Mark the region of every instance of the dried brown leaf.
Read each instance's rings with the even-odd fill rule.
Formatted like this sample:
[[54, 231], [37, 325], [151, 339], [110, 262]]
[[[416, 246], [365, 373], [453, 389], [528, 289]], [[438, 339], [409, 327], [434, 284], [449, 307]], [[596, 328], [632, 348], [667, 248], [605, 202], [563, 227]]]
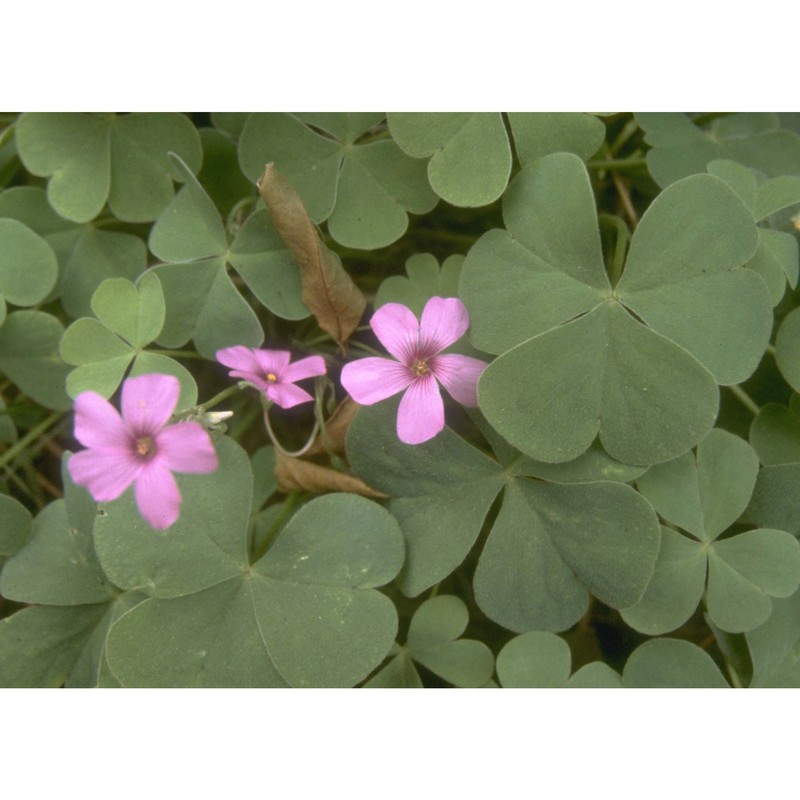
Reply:
[[358, 478], [322, 465], [276, 452], [275, 474], [281, 491], [287, 492], [297, 490], [319, 493], [332, 492], [349, 492], [372, 498], [384, 498], [386, 495], [373, 489]]
[[274, 164], [268, 164], [259, 183], [259, 190], [274, 224], [290, 251], [301, 272], [303, 300], [322, 328], [341, 346], [347, 341], [361, 320], [366, 304], [364, 296], [344, 269], [339, 256], [324, 245], [299, 195], [286, 178], [275, 170]]

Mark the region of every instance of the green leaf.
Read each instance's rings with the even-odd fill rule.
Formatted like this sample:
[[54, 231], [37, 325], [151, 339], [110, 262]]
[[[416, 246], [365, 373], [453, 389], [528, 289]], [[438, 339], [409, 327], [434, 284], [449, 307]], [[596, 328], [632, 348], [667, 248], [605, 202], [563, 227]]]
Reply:
[[750, 442], [758, 455], [759, 460], [766, 466], [782, 464], [800, 463], [800, 395], [793, 394], [788, 408], [779, 404], [771, 403], [764, 405], [751, 423], [749, 435]]
[[773, 600], [773, 612], [765, 623], [745, 635], [753, 664], [753, 675], [750, 688], [770, 687], [775, 688], [800, 688], [800, 592], [796, 592], [791, 598]]
[[800, 309], [794, 309], [785, 317], [778, 330], [775, 342], [775, 356], [776, 362], [784, 378], [794, 390], [800, 392]]
[[42, 606], [25, 608], [0, 621], [0, 686], [8, 688], [24, 688], [29, 687], [44, 688], [61, 686], [68, 680], [94, 629], [102, 620], [107, 611], [107, 604], [52, 607]]
[[800, 463], [769, 465], [760, 470], [750, 503], [744, 516], [747, 522], [758, 526], [786, 531], [796, 536], [800, 535]]
[[197, 176], [200, 183], [206, 190], [224, 217], [243, 199], [256, 196], [256, 186], [242, 174], [238, 162], [238, 152], [235, 140], [220, 130], [213, 128], [201, 128], [198, 130], [203, 150], [203, 165]]
[[136, 285], [122, 278], [110, 279], [103, 282], [94, 293], [91, 303], [92, 308], [96, 316], [107, 328], [120, 336], [136, 348], [142, 348], [157, 338], [164, 324], [165, 312], [164, 298], [159, 279], [155, 273], [147, 272]]
[[571, 655], [569, 647], [563, 639], [549, 632], [530, 631], [514, 638], [503, 647], [497, 658], [497, 672], [500, 683], [505, 688], [562, 688], [569, 678], [571, 669]]
[[758, 274], [767, 285], [773, 305], [777, 305], [784, 296], [787, 281], [793, 287], [797, 286], [798, 273], [798, 263], [800, 259], [797, 239], [791, 234], [780, 231], [758, 228], [759, 244], [756, 253], [748, 263], [747, 268]]
[[71, 401], [65, 390], [65, 383], [69, 367], [59, 358], [58, 345], [64, 331], [62, 324], [54, 316], [38, 311], [16, 311], [9, 315], [0, 328], [0, 370], [30, 398], [43, 406], [56, 410], [65, 410], [71, 407]]
[[800, 585], [800, 545], [794, 536], [779, 530], [759, 529], [716, 542], [709, 553], [708, 611], [713, 622], [725, 631], [738, 632], [752, 630], [766, 621], [772, 611], [770, 596], [787, 597], [793, 594]]
[[104, 602], [112, 598], [115, 592], [102, 571], [94, 551], [91, 528], [78, 527], [68, 518], [66, 504], [63, 500], [56, 500], [41, 511], [34, 521], [31, 541], [6, 563], [0, 581], [0, 593], [9, 599], [32, 604], [71, 606]]
[[19, 501], [5, 494], [0, 494], [0, 567], [5, 559], [12, 556], [22, 548], [30, 538], [32, 518], [31, 514]]
[[639, 646], [630, 656], [625, 666], [622, 677], [623, 685], [627, 688], [730, 688], [719, 669], [709, 655], [689, 641], [666, 638], [650, 640]]
[[504, 482], [498, 465], [478, 452], [448, 429], [430, 441], [418, 446], [403, 445], [397, 438], [395, 431], [397, 400], [391, 400], [380, 406], [361, 409], [349, 429], [347, 441], [348, 458], [354, 470], [377, 489], [392, 495], [388, 508], [399, 522], [405, 538], [407, 558], [398, 583], [407, 596], [416, 596], [445, 577], [459, 565], [475, 542], [487, 513]]
[[594, 442], [589, 449], [572, 461], [555, 464], [537, 461], [525, 457], [516, 468], [518, 474], [534, 477], [559, 483], [583, 483], [599, 481], [618, 481], [626, 483], [634, 480], [643, 474], [648, 468], [644, 466], [628, 465], [618, 461], [607, 454], [598, 443]]
[[16, 126], [16, 139], [20, 157], [27, 169], [34, 174], [48, 178], [48, 197], [54, 209], [63, 216], [77, 222], [86, 222], [98, 215], [107, 201], [117, 219], [129, 222], [144, 222], [154, 220], [172, 198], [174, 172], [167, 158], [168, 151], [178, 152], [194, 170], [199, 168], [202, 156], [199, 137], [193, 124], [182, 114], [150, 113], [107, 115], [64, 113], [28, 113], [20, 116]]
[[227, 240], [221, 216], [204, 189], [184, 162], [174, 154], [170, 154], [170, 160], [185, 184], [161, 214], [152, 229], [149, 238], [149, 246], [154, 255], [166, 262], [182, 262], [224, 255], [227, 248]]
[[401, 653], [394, 657], [371, 678], [364, 684], [363, 688], [423, 688], [422, 682], [411, 658], [407, 653]]
[[490, 423], [511, 443], [537, 460], [552, 462], [570, 461], [585, 452], [598, 434], [603, 447], [610, 456], [627, 464], [650, 464], [668, 460], [689, 449], [711, 429], [717, 413], [718, 392], [712, 376], [683, 349], [634, 320], [617, 304], [602, 304], [587, 315], [533, 338], [499, 356], [483, 373], [478, 388], [480, 406]]
[[523, 166], [545, 156], [559, 152], [573, 153], [585, 161], [597, 152], [604, 140], [606, 129], [601, 120], [591, 114], [575, 113], [514, 112], [508, 114], [517, 154]]
[[642, 596], [652, 575], [659, 547], [659, 527], [651, 507], [632, 488], [616, 483], [597, 483], [568, 486], [520, 479], [506, 486], [502, 509], [487, 541], [475, 572], [474, 584], [476, 601], [487, 616], [505, 627], [518, 632], [530, 630], [565, 630], [580, 619], [588, 606], [590, 592], [603, 602], [615, 608], [624, 608], [633, 604]]
[[760, 171], [768, 176], [800, 174], [800, 136], [790, 131], [778, 129], [778, 121], [774, 114], [734, 114], [714, 122], [710, 133], [698, 128], [687, 115], [674, 113], [636, 113], [636, 119], [645, 131], [647, 142], [653, 147], [647, 154], [648, 169], [659, 185], [663, 187], [692, 174], [704, 172], [708, 163], [716, 159], [728, 159]]
[[410, 623], [405, 649], [412, 659], [457, 687], [470, 688], [482, 686], [491, 678], [494, 670], [494, 658], [488, 647], [482, 642], [460, 638], [467, 626], [469, 617], [466, 605], [457, 597], [449, 595], [438, 595], [425, 601], [416, 611]]
[[754, 488], [758, 472], [758, 459], [752, 448], [745, 442], [734, 435], [720, 429], [713, 429], [698, 447], [696, 460], [689, 453], [671, 462], [654, 466], [637, 481], [639, 488], [662, 516], [701, 539], [712, 540], [734, 523], [747, 506]]
[[[403, 559], [403, 540], [397, 524], [385, 508], [358, 496], [339, 493], [318, 498], [301, 508], [279, 535], [256, 569], [265, 580], [253, 583], [254, 600], [270, 656], [285, 679], [293, 686], [351, 686], [366, 677], [388, 653], [397, 631], [397, 615], [391, 600], [372, 589], [391, 581], [400, 569]], [[294, 625], [303, 633], [299, 637]]]
[[432, 157], [428, 165], [428, 176], [431, 186], [438, 196], [457, 206], [476, 207], [486, 205], [498, 199], [505, 189], [511, 172], [512, 154], [501, 113], [403, 113], [389, 113], [388, 122], [393, 138], [404, 152], [415, 158]]
[[138, 354], [135, 358], [127, 377], [135, 377], [139, 375], [157, 373], [173, 375], [178, 379], [181, 385], [176, 411], [181, 411], [197, 404], [198, 394], [197, 385], [191, 373], [178, 362], [171, 358], [158, 354], [151, 353], [146, 351]]
[[149, 599], [122, 617], [109, 632], [107, 659], [112, 672], [125, 687], [286, 687], [269, 658], [256, 616], [250, 579], [242, 576], [227, 579], [200, 592], [171, 600]]
[[41, 302], [55, 286], [58, 275], [58, 265], [56, 257], [52, 249], [43, 239], [22, 223], [12, 219], [0, 219], [0, 293], [6, 301], [18, 306], [30, 306]]
[[[271, 163], [297, 190], [311, 218], [318, 223], [328, 219], [331, 235], [344, 246], [366, 249], [386, 246], [400, 237], [408, 226], [408, 212], [425, 213], [433, 208], [437, 200], [427, 183], [424, 162], [407, 157], [390, 138], [356, 144], [358, 137], [382, 119], [384, 114], [253, 114], [242, 131], [239, 147], [240, 163], [245, 174], [254, 181], [260, 179], [266, 164]], [[321, 127], [334, 138], [323, 136], [313, 131], [309, 125]]]
[[206, 260], [180, 264], [164, 264], [153, 268], [161, 282], [166, 304], [166, 320], [158, 342], [167, 347], [180, 347], [192, 338], [200, 354], [212, 360], [217, 350], [234, 345], [257, 347], [263, 342], [264, 334], [257, 317], [249, 305], [235, 288], [220, 257]]
[[779, 211], [800, 203], [800, 176], [792, 175], [781, 175], [765, 181], [759, 188], [754, 210], [756, 220], [760, 221]]
[[706, 585], [707, 555], [698, 543], [669, 528], [661, 526], [661, 545], [652, 578], [642, 598], [634, 605], [622, 611], [622, 618], [628, 625], [641, 632], [650, 635], [658, 635], [675, 630], [687, 621], [697, 608]]
[[229, 256], [230, 262], [262, 305], [283, 319], [297, 320], [308, 317], [309, 311], [302, 299], [302, 283], [299, 270], [291, 254], [276, 229], [266, 209], [262, 208], [251, 215], [239, 231], [231, 245]]
[[374, 306], [376, 310], [388, 302], [400, 303], [406, 306], [419, 318], [426, 303], [431, 297], [456, 297], [458, 293], [458, 282], [464, 257], [460, 255], [451, 255], [444, 260], [440, 268], [435, 256], [429, 253], [417, 253], [408, 258], [405, 265], [407, 277], [394, 275], [383, 280], [375, 297]]
[[754, 171], [734, 161], [726, 159], [718, 159], [710, 162], [707, 166], [707, 172], [725, 182], [734, 192], [750, 212], [754, 213], [759, 186], [758, 180]]
[[215, 442], [220, 468], [211, 475], [175, 475], [182, 497], [181, 513], [177, 522], [166, 531], [153, 530], [139, 515], [131, 489], [113, 502], [100, 505], [95, 526], [95, 547], [104, 570], [115, 584], [125, 589], [136, 589], [155, 597], [175, 597], [199, 591], [240, 575], [247, 569], [246, 530], [251, 508], [252, 477], [247, 455], [233, 440], [223, 437]]

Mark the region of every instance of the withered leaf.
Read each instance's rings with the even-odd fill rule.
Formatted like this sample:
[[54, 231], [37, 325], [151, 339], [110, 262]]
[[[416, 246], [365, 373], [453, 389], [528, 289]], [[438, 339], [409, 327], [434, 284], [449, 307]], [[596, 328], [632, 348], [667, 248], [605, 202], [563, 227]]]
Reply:
[[320, 327], [325, 331], [342, 347], [359, 324], [366, 305], [364, 296], [344, 269], [339, 256], [324, 245], [299, 195], [285, 177], [270, 163], [266, 167], [259, 184], [259, 190], [274, 224], [290, 251], [301, 272], [303, 301], [315, 317]]
[[325, 466], [301, 459], [283, 455], [277, 450], [275, 472], [280, 490], [284, 492], [298, 490], [316, 493], [335, 492], [349, 492], [372, 498], [383, 498], [388, 496], [370, 487], [360, 479]]

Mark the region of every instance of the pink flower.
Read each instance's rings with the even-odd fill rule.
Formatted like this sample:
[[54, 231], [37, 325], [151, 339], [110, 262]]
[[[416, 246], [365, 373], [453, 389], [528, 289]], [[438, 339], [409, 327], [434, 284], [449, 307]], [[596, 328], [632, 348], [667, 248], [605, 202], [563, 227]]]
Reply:
[[224, 365], [232, 368], [229, 376], [243, 379], [261, 389], [270, 401], [284, 408], [289, 408], [305, 402], [313, 401], [313, 397], [303, 389], [294, 385], [297, 381], [314, 376], [326, 374], [325, 360], [320, 356], [311, 356], [290, 364], [290, 353], [286, 351], [253, 349], [242, 346], [235, 346], [217, 351], [216, 359]]
[[396, 303], [385, 304], [372, 316], [370, 324], [376, 336], [397, 361], [378, 357], [367, 358], [346, 364], [341, 375], [342, 385], [358, 404], [371, 405], [406, 389], [399, 406], [397, 422], [397, 435], [406, 444], [419, 444], [432, 438], [444, 428], [444, 407], [437, 381], [441, 383], [455, 400], [465, 406], [477, 406], [477, 381], [487, 364], [477, 359], [457, 354], [440, 355], [441, 351], [455, 342], [464, 334], [469, 325], [468, 311], [458, 298], [433, 297], [427, 302], [419, 322], [407, 307]]
[[208, 433], [197, 422], [187, 421], [167, 426], [178, 400], [180, 389], [179, 381], [173, 375], [149, 374], [127, 379], [123, 384], [121, 399], [122, 417], [106, 399], [93, 391], [82, 392], [75, 400], [75, 438], [89, 449], [76, 453], [69, 459], [68, 468], [73, 481], [87, 488], [95, 501], [104, 502], [115, 500], [133, 483], [138, 510], [151, 527], [162, 530], [169, 528], [179, 517], [181, 496], [172, 473], [210, 473], [218, 468], [218, 460]]

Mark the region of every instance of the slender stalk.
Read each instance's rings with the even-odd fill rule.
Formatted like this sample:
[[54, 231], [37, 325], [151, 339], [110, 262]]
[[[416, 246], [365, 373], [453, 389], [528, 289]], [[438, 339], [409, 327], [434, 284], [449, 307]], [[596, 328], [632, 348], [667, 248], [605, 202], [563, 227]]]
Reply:
[[594, 170], [602, 170], [606, 169], [619, 170], [633, 169], [646, 167], [646, 159], [643, 157], [632, 157], [623, 159], [611, 159], [591, 160], [586, 163], [586, 168]]
[[34, 441], [59, 421], [62, 416], [62, 412], [53, 412], [40, 423], [28, 431], [28, 433], [0, 456], [0, 469], [11, 462]]
[[760, 408], [740, 386], [736, 385], [731, 385], [727, 387], [740, 401], [743, 405], [755, 415], [756, 415], [760, 412]]
[[238, 383], [232, 386], [231, 386], [214, 396], [206, 402], [195, 407], [196, 408], [201, 411], [206, 411], [221, 403], [242, 389]]
[[774, 345], [768, 344], [765, 350], [765, 352], [769, 353], [774, 358], [776, 355], [776, 350]]
[[311, 447], [315, 440], [320, 427], [319, 421], [316, 419], [311, 435], [303, 447], [296, 451], [287, 451], [279, 442], [271, 426], [269, 419], [268, 410], [264, 410], [264, 422], [269, 436], [273, 444], [278, 451], [285, 456], [295, 458], [299, 457], [306, 453]]
[[256, 552], [253, 555], [251, 562], [254, 564], [262, 558], [268, 550], [278, 532], [299, 501], [302, 493], [296, 490], [289, 492], [284, 501], [280, 512], [262, 541]]

